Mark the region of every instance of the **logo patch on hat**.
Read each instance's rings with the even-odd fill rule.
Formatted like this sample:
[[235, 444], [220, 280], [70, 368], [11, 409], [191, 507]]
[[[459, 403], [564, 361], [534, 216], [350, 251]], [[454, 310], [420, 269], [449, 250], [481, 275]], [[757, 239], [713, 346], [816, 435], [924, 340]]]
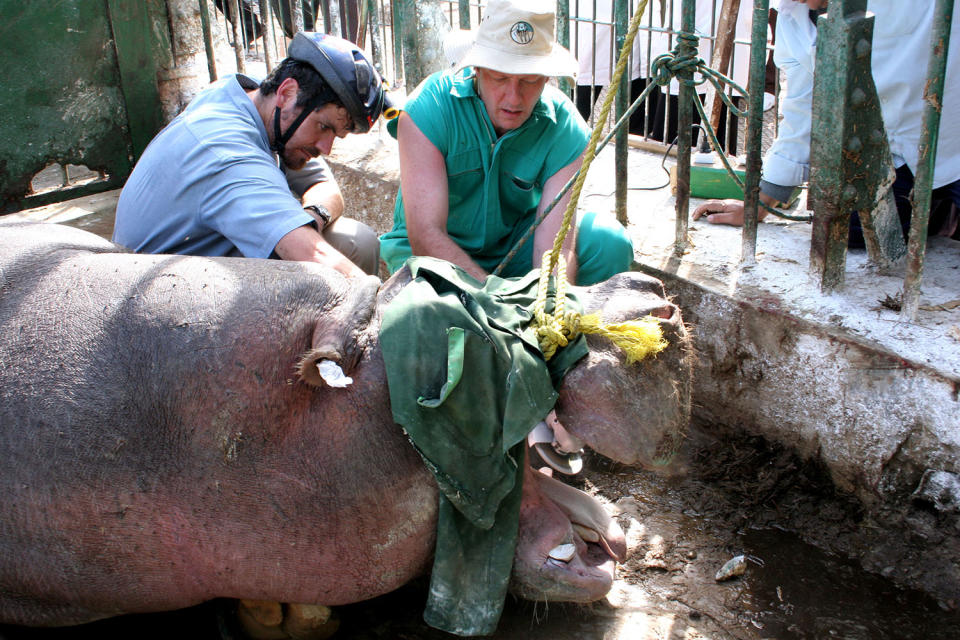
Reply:
[[527, 22], [523, 21], [519, 21], [512, 26], [510, 32], [511, 39], [516, 43], [522, 45], [528, 44], [533, 40], [534, 34], [533, 27]]

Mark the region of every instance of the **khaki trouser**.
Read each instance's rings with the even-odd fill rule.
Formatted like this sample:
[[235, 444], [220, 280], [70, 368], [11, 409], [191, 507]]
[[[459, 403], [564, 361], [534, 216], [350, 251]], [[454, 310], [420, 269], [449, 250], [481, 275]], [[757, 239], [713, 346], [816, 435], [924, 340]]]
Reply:
[[331, 245], [343, 254], [367, 274], [378, 275], [379, 265], [379, 241], [377, 233], [369, 226], [354, 219], [342, 216], [323, 229], [323, 236]]

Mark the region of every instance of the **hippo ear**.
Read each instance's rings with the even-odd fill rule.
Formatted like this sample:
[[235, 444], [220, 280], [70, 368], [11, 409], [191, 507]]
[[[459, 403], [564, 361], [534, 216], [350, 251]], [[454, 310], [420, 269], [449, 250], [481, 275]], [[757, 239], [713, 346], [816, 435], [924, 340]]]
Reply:
[[338, 363], [346, 376], [355, 366], [363, 352], [365, 341], [362, 337], [368, 328], [375, 309], [377, 291], [380, 281], [375, 276], [362, 279], [350, 279], [350, 286], [343, 299], [335, 307], [320, 314], [312, 336], [311, 348], [301, 357], [296, 366], [297, 372], [301, 380], [316, 387], [327, 386], [318, 370], [317, 364], [325, 359]]

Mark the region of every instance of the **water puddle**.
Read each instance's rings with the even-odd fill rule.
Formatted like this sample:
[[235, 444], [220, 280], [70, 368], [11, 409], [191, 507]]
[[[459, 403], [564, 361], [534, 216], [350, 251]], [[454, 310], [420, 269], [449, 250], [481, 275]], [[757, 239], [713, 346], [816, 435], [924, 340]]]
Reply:
[[776, 530], [750, 530], [741, 539], [744, 552], [763, 560], [763, 567], [750, 562], [743, 578], [743, 592], [739, 604], [763, 637], [781, 640], [820, 640], [828, 638], [852, 640], [954, 640], [960, 636], [960, 613], [943, 611], [934, 599], [920, 592], [899, 589], [883, 578], [866, 572], [851, 562], [829, 555], [785, 532]]

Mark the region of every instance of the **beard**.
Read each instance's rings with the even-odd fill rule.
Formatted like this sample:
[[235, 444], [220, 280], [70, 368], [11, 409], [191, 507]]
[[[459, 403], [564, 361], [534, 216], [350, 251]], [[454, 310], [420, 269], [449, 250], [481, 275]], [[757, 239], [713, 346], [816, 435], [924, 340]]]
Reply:
[[280, 157], [283, 161], [283, 165], [287, 168], [296, 171], [301, 169], [312, 159], [320, 155], [320, 149], [305, 149], [301, 147], [292, 149], [288, 148], [284, 148], [283, 153]]

